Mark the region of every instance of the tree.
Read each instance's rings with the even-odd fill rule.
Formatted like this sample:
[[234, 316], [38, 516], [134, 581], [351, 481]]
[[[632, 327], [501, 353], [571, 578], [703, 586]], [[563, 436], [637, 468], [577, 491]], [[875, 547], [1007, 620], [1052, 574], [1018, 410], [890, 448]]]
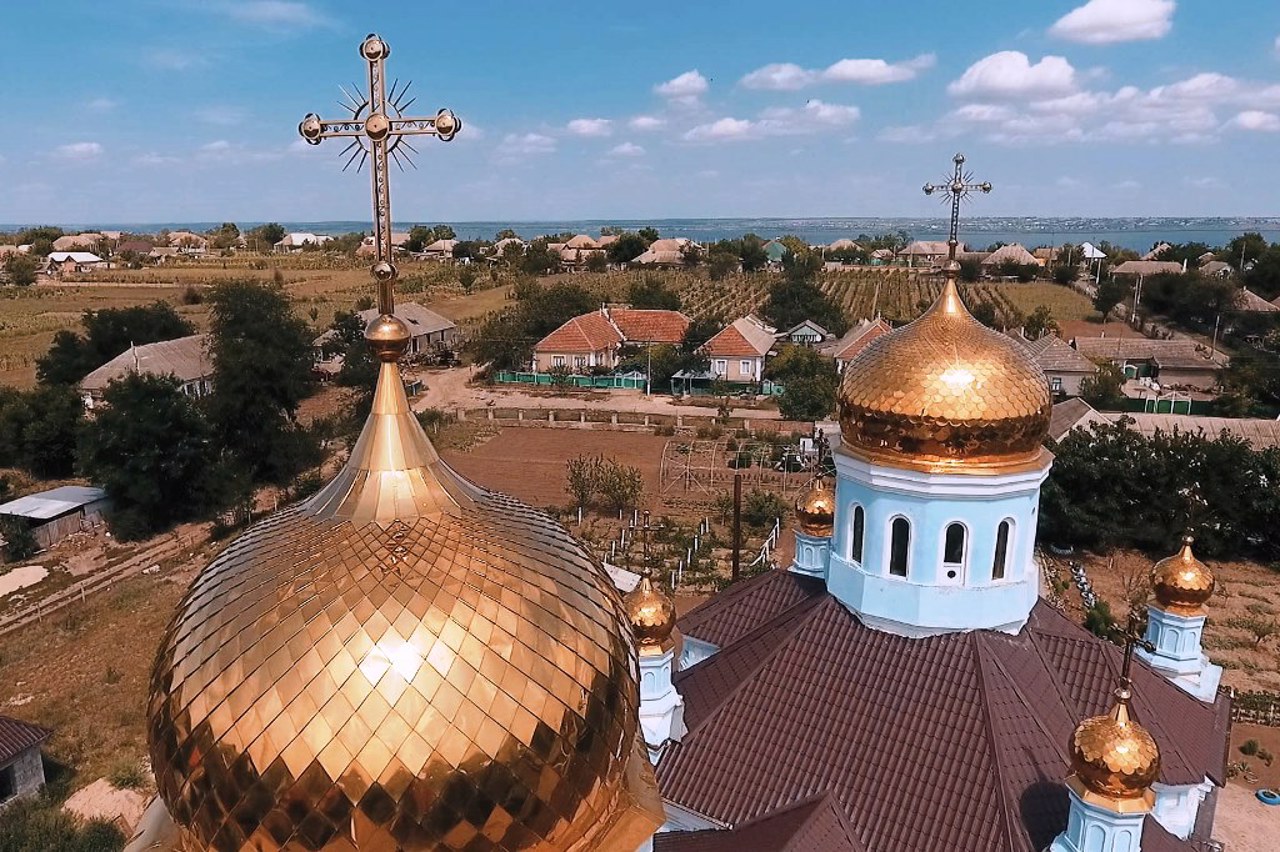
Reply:
[[210, 346], [213, 392], [207, 399], [208, 411], [216, 438], [254, 478], [283, 483], [313, 462], [319, 447], [298, 427], [295, 418], [298, 405], [315, 388], [311, 372], [311, 335], [305, 323], [294, 315], [288, 297], [281, 288], [250, 281], [231, 281], [218, 284], [210, 290]]
[[645, 240], [646, 245], [651, 244], [660, 238], [660, 232], [655, 228], [651, 226], [647, 226], [638, 230], [638, 235]]
[[566, 464], [566, 482], [565, 489], [574, 501], [574, 506], [579, 509], [585, 509], [599, 489], [601, 472], [604, 462], [602, 457], [579, 456], [569, 460]]
[[1074, 283], [1078, 276], [1079, 272], [1079, 268], [1076, 264], [1060, 263], [1053, 269], [1052, 278], [1055, 283], [1065, 286], [1069, 286]]
[[90, 372], [125, 351], [131, 346], [184, 337], [195, 333], [193, 326], [165, 302], [156, 302], [150, 305], [87, 311], [81, 318], [83, 336], [67, 330], [58, 331], [47, 354], [37, 360], [37, 377], [41, 383], [74, 385]]
[[246, 243], [252, 250], [267, 253], [271, 252], [275, 244], [282, 240], [286, 234], [284, 227], [278, 223], [272, 222], [261, 225], [250, 230], [246, 235]]
[[667, 287], [666, 282], [659, 276], [652, 274], [646, 274], [639, 279], [631, 282], [628, 289], [628, 302], [635, 309], [660, 309], [676, 311], [681, 310], [681, 299], [678, 293]]
[[754, 272], [764, 268], [768, 261], [768, 255], [764, 248], [764, 241], [755, 234], [747, 234], [740, 240], [738, 252], [742, 270], [746, 272]]
[[967, 258], [960, 261], [959, 279], [963, 282], [970, 283], [978, 282], [981, 278], [982, 274], [982, 266], [980, 261], [971, 258]]
[[708, 256], [707, 263], [709, 277], [714, 281], [719, 281], [741, 268], [741, 260], [738, 254], [717, 248], [712, 249]]
[[516, 304], [490, 316], [467, 342], [467, 350], [478, 363], [487, 363], [495, 370], [516, 370], [527, 369], [532, 357], [533, 347], [538, 341], [573, 317], [590, 312], [596, 307], [595, 297], [579, 285], [570, 283], [557, 283], [545, 288], [532, 279], [516, 285]]
[[0, 537], [5, 543], [3, 550], [4, 561], [16, 562], [28, 559], [36, 554], [39, 547], [31, 527], [23, 519], [12, 516], [0, 516]]
[[146, 537], [184, 520], [200, 516], [211, 507], [211, 484], [220, 464], [209, 424], [174, 378], [132, 373], [108, 385], [104, 393], [104, 405], [84, 431], [80, 444], [81, 466], [87, 476], [103, 485], [113, 502], [112, 526], [117, 536], [126, 540]]
[[497, 232], [495, 236], [495, 242], [507, 239], [519, 239], [519, 235], [511, 228], [504, 228]]
[[842, 334], [848, 329], [848, 321], [840, 307], [810, 280], [790, 273], [771, 285], [768, 297], [761, 310], [763, 317], [778, 329], [789, 329], [805, 320], [811, 320], [837, 336]]
[[26, 287], [36, 283], [39, 264], [36, 259], [28, 255], [15, 253], [8, 256], [3, 265], [3, 270], [8, 283], [15, 286]]
[[224, 222], [219, 227], [208, 232], [211, 248], [218, 249], [226, 249], [235, 247], [238, 243], [241, 234], [237, 224], [230, 222]]
[[49, 386], [26, 391], [0, 387], [0, 467], [17, 467], [43, 478], [67, 477], [73, 473], [77, 438], [84, 419], [84, 407], [74, 389], [61, 386]]
[[637, 233], [631, 232], [624, 232], [615, 240], [607, 246], [606, 250], [608, 261], [617, 264], [624, 264], [633, 260], [647, 249], [649, 243]]
[[1252, 268], [1247, 271], [1244, 278], [1245, 284], [1249, 289], [1270, 300], [1280, 295], [1280, 242], [1271, 246], [1264, 252], [1259, 253]]
[[608, 267], [608, 260], [605, 253], [596, 251], [598, 252], [591, 252], [588, 256], [585, 265], [587, 271], [595, 273], [601, 273], [606, 271]]
[[990, 302], [986, 301], [976, 302], [971, 312], [975, 319], [984, 325], [990, 328], [995, 328], [997, 325], [997, 315], [995, 306]]
[[447, 239], [456, 239], [456, 234], [453, 228], [448, 225], [427, 226], [421, 225], [415, 225], [410, 229], [408, 238], [405, 244], [405, 249], [410, 252], [415, 253], [421, 252], [427, 246], [438, 240]]
[[1219, 258], [1241, 270], [1251, 261], [1255, 261], [1261, 257], [1267, 252], [1269, 247], [1265, 238], [1259, 232], [1246, 232], [1232, 239], [1219, 254]]
[[1126, 398], [1122, 391], [1126, 378], [1121, 368], [1108, 361], [1100, 362], [1095, 373], [1082, 379], [1080, 385], [1080, 397], [1096, 409], [1120, 410], [1124, 408]]
[[629, 508], [635, 507], [644, 489], [644, 478], [640, 468], [623, 464], [611, 459], [605, 459], [599, 469], [599, 493], [606, 507], [617, 512], [622, 512]]
[[520, 266], [521, 271], [528, 275], [542, 275], [547, 274], [560, 268], [561, 258], [559, 254], [551, 250], [546, 240], [535, 240], [524, 253]]
[[465, 293], [469, 294], [473, 291], [477, 278], [477, 274], [472, 264], [466, 264], [459, 267], [457, 275], [459, 283]]
[[1036, 340], [1050, 333], [1055, 333], [1059, 332], [1059, 327], [1049, 308], [1044, 305], [1038, 305], [1026, 319], [1024, 325], [1024, 335], [1031, 340]]
[[809, 347], [788, 345], [765, 365], [765, 377], [778, 382], [783, 386], [783, 393], [779, 400], [779, 411], [785, 419], [796, 421], [820, 420], [826, 417], [834, 410], [839, 378], [833, 361]]
[[1128, 297], [1131, 288], [1125, 283], [1113, 277], [1099, 283], [1093, 301], [1093, 306], [1101, 315], [1103, 323], [1105, 322], [1113, 309], [1120, 304]]

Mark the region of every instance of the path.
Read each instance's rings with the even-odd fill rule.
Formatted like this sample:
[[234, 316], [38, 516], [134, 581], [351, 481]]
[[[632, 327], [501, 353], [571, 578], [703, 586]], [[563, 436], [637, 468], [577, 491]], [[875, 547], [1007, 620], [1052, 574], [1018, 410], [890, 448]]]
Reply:
[[[546, 410], [581, 410], [585, 409], [646, 414], [715, 416], [716, 408], [675, 404], [671, 396], [663, 394], [645, 395], [642, 391], [622, 389], [596, 392], [590, 396], [559, 396], [530, 393], [518, 385], [468, 385], [473, 371], [468, 366], [420, 373], [426, 388], [425, 393], [411, 406], [418, 412], [432, 407], [446, 410], [494, 407]], [[767, 420], [780, 420], [780, 414], [774, 409], [734, 408], [730, 417]]]

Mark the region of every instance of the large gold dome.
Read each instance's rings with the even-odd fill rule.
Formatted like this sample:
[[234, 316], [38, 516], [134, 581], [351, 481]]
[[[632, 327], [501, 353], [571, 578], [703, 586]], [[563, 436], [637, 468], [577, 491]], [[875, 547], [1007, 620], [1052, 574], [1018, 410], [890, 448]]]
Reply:
[[1196, 616], [1205, 614], [1203, 606], [1213, 594], [1215, 580], [1211, 570], [1192, 553], [1193, 538], [1187, 535], [1179, 552], [1158, 562], [1152, 570], [1152, 588], [1159, 605], [1166, 610], [1181, 616]]
[[558, 522], [512, 499], [478, 488], [441, 463], [408, 407], [396, 365], [383, 363], [372, 413], [344, 471], [312, 499], [255, 525], [208, 566], [193, 583], [163, 641], [154, 669], [149, 714], [150, 749], [160, 794], [188, 850], [325, 850], [465, 850], [479, 852], [587, 850], [638, 845], [661, 822], [648, 766], [639, 749], [637, 663], [621, 602], [600, 568]]
[[894, 464], [931, 468], [988, 463], [1000, 465], [1035, 460], [1042, 451], [1042, 443], [1048, 432], [1052, 403], [1046, 375], [1021, 345], [975, 320], [962, 303], [953, 280], [948, 279], [938, 300], [919, 318], [903, 328], [875, 340], [846, 367], [838, 399], [843, 442], [849, 450]]
[[1131, 718], [1129, 710], [1130, 694], [1126, 687], [1117, 691], [1117, 700], [1110, 713], [1086, 719], [1074, 730], [1070, 743], [1071, 765], [1077, 779], [1089, 791], [1106, 799], [1122, 802], [1147, 798], [1150, 785], [1159, 777], [1160, 755], [1158, 747], [1148, 731]]

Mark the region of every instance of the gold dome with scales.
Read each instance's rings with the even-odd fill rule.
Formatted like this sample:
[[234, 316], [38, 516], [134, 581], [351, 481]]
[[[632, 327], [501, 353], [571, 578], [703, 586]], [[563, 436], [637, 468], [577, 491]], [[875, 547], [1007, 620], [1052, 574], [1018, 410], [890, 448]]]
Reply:
[[370, 90], [348, 121], [328, 122], [310, 114], [298, 128], [308, 142], [348, 137], [371, 162], [379, 312], [365, 333], [381, 365], [371, 414], [343, 470], [316, 495], [251, 527], [201, 572], [181, 604], [157, 654], [148, 713], [150, 751], [159, 791], [128, 851], [238, 852], [245, 850], [557, 852], [637, 848], [663, 821], [652, 770], [638, 737], [637, 655], [623, 605], [602, 569], [566, 530], [541, 512], [461, 478], [440, 459], [408, 405], [396, 362], [409, 342], [409, 330], [394, 314], [388, 163], [407, 134], [451, 138], [462, 125], [447, 109], [432, 119], [407, 118], [383, 84], [387, 44], [372, 34], [361, 43]]

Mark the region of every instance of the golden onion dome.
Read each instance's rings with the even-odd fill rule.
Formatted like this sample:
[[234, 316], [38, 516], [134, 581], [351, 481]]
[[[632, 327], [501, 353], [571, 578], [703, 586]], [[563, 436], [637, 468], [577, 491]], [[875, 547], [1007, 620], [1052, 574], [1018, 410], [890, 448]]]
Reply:
[[846, 367], [838, 398], [843, 444], [853, 452], [894, 464], [930, 470], [984, 464], [998, 466], [1033, 461], [1042, 454], [1042, 443], [1048, 432], [1052, 401], [1046, 375], [1023, 346], [977, 321], [965, 308], [952, 278], [948, 278], [938, 299], [921, 317], [904, 327], [874, 341]]
[[795, 510], [801, 531], [808, 535], [818, 537], [830, 537], [833, 532], [835, 509], [835, 494], [821, 476], [815, 483], [795, 504]]
[[1178, 615], [1193, 616], [1204, 614], [1203, 605], [1211, 598], [1214, 588], [1214, 576], [1209, 568], [1193, 555], [1192, 548], [1193, 538], [1187, 535], [1179, 552], [1158, 562], [1153, 569], [1151, 577], [1152, 588], [1159, 605], [1164, 609]]
[[1116, 691], [1116, 703], [1109, 713], [1083, 720], [1073, 732], [1069, 747], [1072, 770], [1079, 781], [1088, 791], [1109, 800], [1121, 802], [1146, 798], [1151, 784], [1158, 778], [1160, 767], [1160, 753], [1155, 741], [1147, 730], [1130, 717], [1129, 704], [1131, 694], [1126, 687]]
[[199, 573], [164, 637], [153, 671], [148, 717], [150, 751], [160, 796], [187, 850], [491, 850], [501, 852], [635, 847], [662, 822], [649, 766], [639, 746], [637, 663], [622, 603], [601, 569], [562, 526], [514, 499], [487, 491], [463, 479], [440, 460], [410, 409], [394, 362], [402, 348], [393, 321], [370, 325], [381, 364], [372, 413], [342, 472], [315, 496], [252, 527]]
[[676, 612], [674, 601], [653, 583], [650, 570], [645, 568], [635, 588], [623, 597], [623, 607], [634, 637], [642, 653], [663, 646], [670, 638], [675, 628]]

